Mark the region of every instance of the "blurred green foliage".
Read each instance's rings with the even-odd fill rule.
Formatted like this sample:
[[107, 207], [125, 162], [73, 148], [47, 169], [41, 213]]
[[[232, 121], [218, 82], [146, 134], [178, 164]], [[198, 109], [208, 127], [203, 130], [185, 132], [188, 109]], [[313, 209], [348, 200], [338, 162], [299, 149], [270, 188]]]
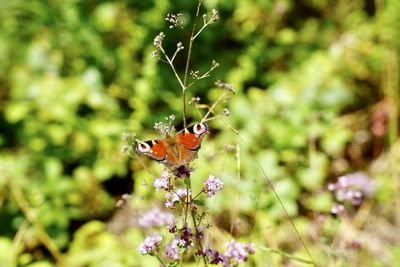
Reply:
[[[237, 230], [237, 238], [249, 238], [258, 244], [285, 249], [306, 258], [282, 210], [261, 174], [254, 160], [259, 160], [310, 246], [317, 262], [324, 266], [335, 261], [345, 266], [347, 260], [354, 266], [383, 266], [399, 260], [399, 240], [389, 240], [377, 233], [374, 238], [382, 238], [381, 247], [373, 252], [368, 247], [357, 252], [340, 251], [326, 252], [337, 233], [338, 222], [330, 216], [318, 235], [313, 232], [318, 214], [328, 214], [333, 202], [332, 196], [326, 189], [326, 182], [339, 175], [362, 169], [372, 171], [386, 196], [375, 199], [377, 207], [396, 201], [396, 192], [390, 185], [397, 170], [396, 163], [389, 166], [393, 172], [377, 167], [371, 170], [370, 162], [378, 160], [382, 152], [396, 146], [398, 114], [398, 55], [400, 47], [400, 1], [253, 0], [204, 0], [203, 14], [216, 7], [222, 20], [207, 29], [195, 42], [192, 64], [194, 70], [207, 71], [213, 59], [221, 64], [211, 78], [201, 81], [189, 92], [190, 96], [200, 96], [203, 103], [212, 103], [220, 96], [220, 89], [212, 87], [215, 80], [230, 82], [238, 93], [227, 104], [231, 117], [211, 122], [211, 136], [204, 143], [193, 175], [195, 186], [200, 188], [204, 177], [211, 173], [221, 176], [226, 186], [218, 198], [210, 204], [210, 212], [216, 216], [222, 211], [228, 211], [232, 220], [237, 217], [249, 226]], [[144, 138], [155, 137], [150, 131], [153, 124], [170, 114], [176, 114], [178, 123], [182, 117], [179, 85], [168, 67], [152, 58], [153, 39], [161, 30], [167, 35], [164, 44], [167, 51], [174, 51], [178, 40], [185, 43], [195, 10], [195, 1], [80, 1], [0, 0], [0, 235], [0, 267], [22, 266], [41, 267], [53, 266], [58, 259], [45, 243], [53, 242], [70, 266], [151, 266], [156, 263], [152, 258], [139, 256], [136, 247], [143, 236], [141, 231], [133, 226], [121, 237], [107, 231], [107, 223], [116, 211], [115, 202], [123, 193], [133, 193], [131, 203], [137, 208], [147, 208], [154, 196], [151, 190], [142, 186], [144, 180], [151, 184], [150, 176], [139, 164], [121, 153], [121, 133], [134, 131]], [[283, 261], [282, 256], [259, 252], [253, 259], [253, 266], [278, 265]], [[169, 29], [164, 20], [166, 13], [182, 13], [186, 27], [183, 31]], [[370, 131], [374, 114], [381, 111], [385, 119], [384, 136], [379, 136]], [[225, 145], [240, 146], [241, 180], [237, 181], [235, 153], [225, 153]], [[391, 224], [394, 215], [388, 208], [376, 209], [388, 218], [382, 224]], [[229, 124], [238, 129], [246, 144], [242, 143], [231, 130]], [[190, 121], [200, 120], [192, 105], [189, 110]], [[178, 70], [184, 70], [184, 57], [176, 60]], [[145, 160], [158, 174], [161, 167]], [[215, 227], [225, 228], [221, 218], [215, 221]], [[398, 151], [385, 156], [398, 161]], [[388, 128], [393, 136], [389, 139], [384, 138]]]

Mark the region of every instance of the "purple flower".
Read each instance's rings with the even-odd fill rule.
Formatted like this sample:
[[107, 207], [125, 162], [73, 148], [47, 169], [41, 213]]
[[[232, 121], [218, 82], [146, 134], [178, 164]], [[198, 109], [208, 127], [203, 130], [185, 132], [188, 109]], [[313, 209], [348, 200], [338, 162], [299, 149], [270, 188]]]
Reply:
[[215, 248], [214, 250], [208, 249], [206, 252], [206, 254], [209, 258], [210, 264], [214, 264], [223, 263], [224, 259], [223, 255], [221, 255]]
[[184, 248], [186, 248], [194, 245], [193, 242], [193, 236], [192, 231], [189, 227], [185, 226], [179, 230], [180, 236], [179, 234], [179, 239], [178, 246]]
[[209, 198], [216, 194], [217, 192], [221, 190], [223, 186], [223, 181], [222, 183], [221, 179], [214, 177], [216, 176], [210, 175], [205, 182], [204, 185], [205, 192], [207, 193]]
[[147, 237], [146, 238], [139, 246], [138, 248], [139, 252], [143, 255], [156, 253], [162, 239], [161, 235], [159, 234], [154, 234]]
[[[183, 200], [187, 197], [187, 193], [186, 189], [180, 188], [179, 188], [174, 191], [176, 192], [167, 192], [166, 194], [166, 198], [167, 202], [165, 204], [166, 207], [171, 209], [175, 208], [175, 202]], [[189, 189], [189, 195], [191, 195], [191, 191]]]
[[178, 239], [174, 239], [169, 244], [165, 246], [164, 253], [164, 257], [169, 258], [176, 261], [177, 259], [178, 261], [180, 257], [178, 245], [179, 241]]
[[171, 181], [171, 177], [168, 171], [164, 170], [161, 175], [161, 177], [157, 178], [153, 181], [153, 185], [157, 192], [163, 189], [167, 191], [170, 191], [172, 188], [173, 187], [170, 181]]
[[355, 173], [346, 175], [338, 177], [336, 183], [332, 183], [328, 184], [328, 190], [334, 192], [336, 199], [341, 202], [350, 202], [354, 206], [358, 206], [361, 204], [364, 197], [369, 197], [373, 193], [374, 187], [370, 177], [366, 174], [362, 172], [357, 172]]
[[174, 223], [173, 225], [169, 225], [168, 228], [169, 233], [175, 233], [177, 229], [176, 225]]
[[155, 227], [159, 227], [165, 225], [172, 225], [174, 220], [173, 221], [174, 218], [172, 214], [167, 212], [163, 212], [160, 208], [157, 207], [150, 210], [141, 217], [138, 222], [140, 227], [146, 228]]
[[341, 204], [335, 204], [331, 209], [331, 213], [335, 215], [341, 216], [345, 215], [346, 211], [344, 206]]
[[223, 265], [226, 266], [232, 266], [232, 260], [234, 263], [245, 262], [246, 262], [249, 254], [254, 254], [255, 252], [255, 246], [252, 242], [251, 244], [241, 243], [235, 242], [235, 240], [233, 240], [226, 244], [227, 248], [227, 250], [223, 255], [225, 259]]

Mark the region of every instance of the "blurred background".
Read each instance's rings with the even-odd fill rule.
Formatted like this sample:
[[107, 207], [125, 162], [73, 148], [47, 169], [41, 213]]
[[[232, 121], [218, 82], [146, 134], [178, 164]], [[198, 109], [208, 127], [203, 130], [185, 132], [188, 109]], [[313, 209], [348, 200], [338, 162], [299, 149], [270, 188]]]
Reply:
[[[211, 104], [222, 94], [213, 84], [217, 79], [232, 84], [238, 93], [215, 110], [229, 109], [231, 116], [210, 122], [210, 134], [203, 143], [192, 177], [198, 189], [209, 174], [220, 176], [225, 186], [219, 195], [207, 203], [212, 232], [226, 242], [233, 238], [257, 244], [257, 252], [249, 261], [249, 266], [306, 266], [269, 250], [274, 249], [307, 259], [307, 255], [256, 164], [258, 160], [274, 184], [316, 261], [322, 266], [400, 266], [400, 191], [399, 101], [400, 2], [396, 0], [297, 0], [204, 0], [201, 15], [217, 8], [221, 20], [209, 27], [197, 38], [193, 48], [192, 68], [203, 73], [208, 70], [213, 59], [220, 63], [210, 78], [202, 80], [189, 90], [188, 99], [199, 95], [202, 103]], [[176, 115], [176, 128], [182, 126], [181, 90], [168, 65], [152, 58], [153, 39], [161, 31], [165, 32], [164, 47], [172, 55], [179, 40], [186, 46], [197, 1], [89, 1], [0, 0], [0, 267], [22, 266], [41, 267], [55, 266], [67, 261], [67, 266], [157, 266], [154, 258], [138, 254], [137, 247], [147, 232], [138, 222], [139, 217], [153, 207], [162, 207], [163, 196], [157, 195], [151, 187], [152, 177], [143, 165], [158, 176], [163, 167], [144, 158], [141, 162], [122, 153], [122, 132], [135, 132], [140, 139], [154, 138], [153, 124], [172, 114]], [[165, 19], [166, 13], [182, 13], [185, 29], [170, 29]], [[184, 69], [186, 49], [176, 60], [176, 67], [181, 74]], [[189, 122], [197, 122], [200, 118], [193, 106], [189, 106]], [[240, 141], [228, 125], [237, 128], [246, 144]], [[115, 204], [122, 199], [127, 203], [120, 208]]]

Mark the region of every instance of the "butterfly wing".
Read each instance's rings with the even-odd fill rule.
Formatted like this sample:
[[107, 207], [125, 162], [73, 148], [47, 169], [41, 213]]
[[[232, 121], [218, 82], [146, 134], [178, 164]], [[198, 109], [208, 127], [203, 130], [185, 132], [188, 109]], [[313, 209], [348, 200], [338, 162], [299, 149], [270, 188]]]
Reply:
[[190, 150], [195, 151], [199, 149], [200, 148], [202, 139], [207, 132], [208, 128], [207, 124], [203, 123], [198, 123], [186, 129], [184, 129], [176, 134], [176, 143]]
[[197, 157], [197, 152], [200, 148], [202, 139], [209, 129], [206, 123], [200, 123], [192, 126], [179, 132], [174, 136], [167, 136], [167, 139], [151, 140], [137, 143], [136, 149], [139, 154], [143, 154], [164, 164], [165, 165], [174, 167], [186, 164]]
[[143, 154], [148, 156], [158, 161], [162, 161], [166, 159], [167, 157], [167, 151], [168, 145], [162, 140], [147, 140], [149, 141], [139, 142], [137, 143], [136, 150], [137, 150], [139, 154]]

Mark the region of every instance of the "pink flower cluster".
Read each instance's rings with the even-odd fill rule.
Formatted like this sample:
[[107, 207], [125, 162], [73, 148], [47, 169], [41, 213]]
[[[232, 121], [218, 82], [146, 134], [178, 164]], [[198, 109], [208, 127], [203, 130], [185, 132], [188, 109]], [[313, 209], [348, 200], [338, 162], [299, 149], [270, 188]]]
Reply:
[[[359, 206], [362, 202], [365, 197], [369, 197], [374, 191], [374, 187], [371, 178], [366, 174], [362, 172], [358, 172], [349, 174], [338, 177], [336, 182], [328, 184], [328, 190], [334, 193], [337, 201], [343, 203], [348, 203], [354, 206]], [[331, 213], [338, 215], [342, 215], [345, 214], [345, 208], [343, 204], [336, 204], [331, 208]]]
[[161, 235], [157, 234], [154, 234], [149, 236], [139, 245], [138, 249], [139, 251], [142, 255], [150, 254], [150, 255], [156, 253], [162, 239]]
[[211, 264], [220, 264], [225, 267], [230, 267], [237, 266], [241, 262], [247, 262], [249, 254], [255, 254], [255, 246], [253, 242], [249, 244], [236, 242], [237, 241], [233, 240], [226, 244], [227, 250], [226, 252], [222, 254], [215, 249], [214, 250], [208, 249], [204, 251], [197, 251], [198, 256], [205, 255], [208, 257]]
[[178, 243], [179, 245], [179, 240], [177, 239], [173, 239], [170, 243], [165, 246], [164, 251], [164, 256], [165, 258], [169, 258], [175, 261], [179, 260], [180, 257]]
[[141, 217], [138, 222], [139, 226], [143, 228], [158, 227], [166, 225], [170, 225], [174, 223], [174, 218], [172, 214], [168, 212], [164, 212], [159, 208], [157, 207], [150, 210]]
[[239, 243], [234, 241], [236, 240], [233, 240], [226, 244], [227, 250], [224, 254], [224, 262], [223, 266], [226, 267], [234, 266], [236, 264], [240, 262], [246, 262], [249, 254], [254, 254], [255, 252], [255, 247], [254, 243], [247, 244], [245, 243]]
[[157, 192], [163, 189], [167, 191], [170, 191], [173, 187], [171, 183], [171, 177], [168, 171], [166, 170], [164, 170], [161, 175], [161, 177], [155, 179], [153, 183], [153, 185]]
[[222, 180], [212, 175], [210, 175], [207, 179], [204, 184], [204, 189], [206, 193], [207, 193], [209, 198], [216, 194], [216, 193], [222, 189], [223, 185], [223, 184]]

